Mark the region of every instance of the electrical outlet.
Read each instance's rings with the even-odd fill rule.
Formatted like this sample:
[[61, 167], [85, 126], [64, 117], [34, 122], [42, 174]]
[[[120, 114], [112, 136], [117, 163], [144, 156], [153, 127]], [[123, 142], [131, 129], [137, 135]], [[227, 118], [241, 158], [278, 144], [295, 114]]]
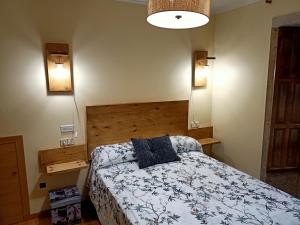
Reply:
[[195, 129], [200, 127], [200, 122], [195, 120], [194, 119], [191, 123], [191, 127]]
[[72, 137], [73, 138], [69, 138], [68, 141], [68, 145], [74, 145], [74, 138]]
[[74, 145], [74, 138], [72, 137], [70, 138], [68, 138], [60, 139], [60, 146], [62, 147], [71, 146], [69, 145]]
[[43, 182], [39, 183], [40, 190], [41, 189], [47, 188], [46, 187], [46, 183], [44, 182]]

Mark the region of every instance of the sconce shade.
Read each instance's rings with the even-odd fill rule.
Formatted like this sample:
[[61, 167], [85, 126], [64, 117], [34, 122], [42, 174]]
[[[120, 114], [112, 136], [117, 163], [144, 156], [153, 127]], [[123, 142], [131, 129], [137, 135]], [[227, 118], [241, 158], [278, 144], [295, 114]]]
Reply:
[[197, 27], [205, 25], [209, 22], [210, 12], [210, 0], [148, 0], [148, 14], [147, 21], [151, 24], [158, 27], [172, 29], [184, 29]]
[[73, 94], [73, 78], [71, 68], [70, 57], [69, 52], [69, 48], [68, 44], [63, 44], [47, 43], [45, 47], [46, 47], [46, 58], [47, 74], [46, 74], [48, 94]]
[[206, 51], [195, 51], [194, 53], [193, 66], [193, 70], [192, 75], [193, 73], [192, 80], [192, 86], [193, 88], [197, 88], [206, 87], [207, 83], [207, 60], [208, 52]]

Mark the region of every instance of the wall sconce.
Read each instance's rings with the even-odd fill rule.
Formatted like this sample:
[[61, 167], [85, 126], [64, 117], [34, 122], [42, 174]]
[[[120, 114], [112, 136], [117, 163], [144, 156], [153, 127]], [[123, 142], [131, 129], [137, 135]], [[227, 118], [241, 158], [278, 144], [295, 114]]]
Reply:
[[208, 57], [208, 52], [206, 51], [195, 51], [194, 54], [193, 59], [192, 86], [194, 88], [201, 88], [206, 87], [207, 83], [208, 66], [208, 60], [213, 59], [215, 59], [215, 57]]
[[73, 94], [73, 78], [71, 69], [71, 65], [69, 52], [69, 48], [68, 44], [63, 44], [47, 43], [45, 47], [46, 49], [46, 59], [47, 71], [46, 75], [47, 81], [47, 88], [48, 94]]

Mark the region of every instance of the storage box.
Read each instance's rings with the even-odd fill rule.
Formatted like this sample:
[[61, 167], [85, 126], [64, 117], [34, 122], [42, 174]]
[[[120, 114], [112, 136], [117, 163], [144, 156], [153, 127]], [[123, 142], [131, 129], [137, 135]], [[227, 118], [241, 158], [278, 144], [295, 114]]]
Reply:
[[49, 191], [49, 195], [51, 210], [52, 224], [55, 225], [69, 225], [76, 224], [81, 222], [81, 200], [79, 191], [77, 187], [75, 186], [71, 186], [65, 188], [54, 190]]

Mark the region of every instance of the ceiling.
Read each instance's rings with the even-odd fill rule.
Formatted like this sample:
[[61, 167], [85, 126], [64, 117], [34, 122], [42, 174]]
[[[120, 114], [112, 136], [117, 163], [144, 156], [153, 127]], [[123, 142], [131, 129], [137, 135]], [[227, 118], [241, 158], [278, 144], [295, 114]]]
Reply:
[[277, 17], [273, 18], [272, 25], [273, 27], [290, 26], [296, 27], [300, 27], [300, 12], [296, 13], [295, 13], [287, 15]]
[[[215, 14], [221, 13], [227, 11], [244, 6], [250, 4], [260, 1], [261, 0], [211, 0], [212, 2], [212, 13]], [[132, 3], [139, 4], [146, 4], [148, 0], [116, 0], [119, 1]]]

